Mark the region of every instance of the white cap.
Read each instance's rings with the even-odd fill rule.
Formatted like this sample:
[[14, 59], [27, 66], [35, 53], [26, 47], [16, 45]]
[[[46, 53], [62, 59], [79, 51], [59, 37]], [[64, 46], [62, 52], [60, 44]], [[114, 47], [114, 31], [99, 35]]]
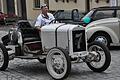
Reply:
[[47, 4], [41, 4], [40, 8], [42, 9], [42, 8], [47, 6]]

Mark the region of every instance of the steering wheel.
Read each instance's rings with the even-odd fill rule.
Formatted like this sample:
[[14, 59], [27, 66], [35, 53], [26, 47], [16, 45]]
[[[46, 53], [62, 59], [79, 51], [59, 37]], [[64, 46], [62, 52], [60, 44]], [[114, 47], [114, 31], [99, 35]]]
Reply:
[[57, 23], [60, 22], [56, 19], [53, 19], [49, 24], [53, 23]]

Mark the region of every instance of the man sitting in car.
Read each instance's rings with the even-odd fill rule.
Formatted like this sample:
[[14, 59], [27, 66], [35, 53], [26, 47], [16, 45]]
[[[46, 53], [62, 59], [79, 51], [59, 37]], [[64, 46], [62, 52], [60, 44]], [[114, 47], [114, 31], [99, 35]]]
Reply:
[[36, 28], [40, 31], [41, 31], [41, 27], [48, 24], [53, 20], [55, 19], [53, 15], [50, 13], [48, 13], [48, 9], [49, 10], [47, 5], [46, 4], [42, 4], [44, 5], [41, 5], [41, 12], [39, 16], [38, 16], [35, 24], [35, 28]]

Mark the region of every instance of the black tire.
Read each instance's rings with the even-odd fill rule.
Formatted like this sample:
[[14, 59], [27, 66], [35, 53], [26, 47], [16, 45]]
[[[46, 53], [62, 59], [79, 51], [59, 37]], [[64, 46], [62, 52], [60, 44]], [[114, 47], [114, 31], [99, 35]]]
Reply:
[[4, 45], [8, 45], [9, 41], [10, 43], [9, 34], [8, 34], [6, 35], [3, 37], [2, 36], [2, 41]]
[[[103, 37], [105, 39], [103, 40], [107, 40], [107, 42], [105, 45], [109, 48], [110, 47], [111, 39], [109, 35], [105, 33], [97, 33], [93, 35], [90, 41], [91, 42], [92, 42], [98, 39], [98, 37]], [[106, 41], [105, 41], [105, 42], [106, 42]]]
[[[71, 62], [70, 57], [68, 52], [61, 48], [53, 48], [50, 50], [49, 51], [46, 58], [46, 63], [47, 69], [49, 73], [52, 77], [53, 78], [57, 80], [62, 80], [66, 78], [67, 78], [71, 71]], [[53, 57], [54, 55], [54, 59]], [[60, 57], [57, 57], [58, 56]]]
[[[2, 71], [6, 70], [7, 66], [8, 68], [9, 58], [8, 53], [6, 47], [1, 43], [0, 42], [0, 70]], [[3, 59], [2, 61], [1, 59], [2, 57]]]
[[[106, 46], [102, 43], [95, 41], [91, 43], [88, 45], [88, 50], [90, 50], [90, 47], [92, 49], [92, 47], [97, 46], [101, 48], [101, 50], [100, 51], [104, 50], [103, 51], [105, 56], [104, 55], [105, 59], [105, 62], [104, 60], [103, 65], [97, 68], [92, 65], [92, 63], [96, 63], [96, 64], [102, 60], [102, 56], [101, 53], [99, 51], [95, 51], [100, 54], [99, 55], [100, 60], [98, 61], [87, 62], [88, 67], [95, 72], [102, 72], [106, 70], [110, 65], [111, 61], [111, 57], [110, 52]], [[95, 50], [93, 50], [93, 51], [94, 51]], [[91, 50], [91, 51], [92, 51], [92, 50]]]

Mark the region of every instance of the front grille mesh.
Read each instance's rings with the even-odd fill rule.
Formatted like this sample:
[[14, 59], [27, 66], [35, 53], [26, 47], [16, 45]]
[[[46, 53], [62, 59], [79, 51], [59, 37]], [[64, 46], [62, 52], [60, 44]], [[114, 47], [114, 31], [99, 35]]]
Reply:
[[72, 32], [73, 38], [73, 52], [84, 51], [86, 51], [86, 45], [85, 34], [85, 30], [76, 30], [78, 31], [74, 31]]

